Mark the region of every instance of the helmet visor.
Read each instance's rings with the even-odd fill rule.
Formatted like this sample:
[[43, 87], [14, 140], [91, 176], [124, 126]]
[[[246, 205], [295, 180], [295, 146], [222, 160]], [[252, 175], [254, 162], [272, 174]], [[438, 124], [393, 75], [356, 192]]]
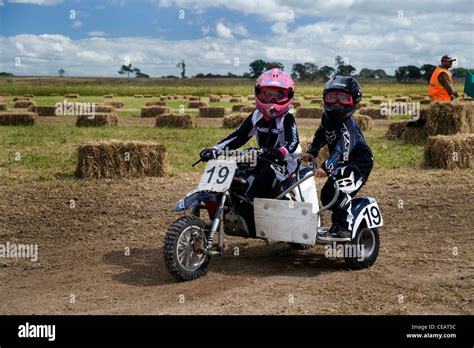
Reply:
[[353, 99], [351, 94], [339, 91], [331, 91], [327, 92], [324, 98], [324, 103], [327, 104], [335, 104], [338, 102], [343, 105], [353, 105]]
[[289, 94], [287, 89], [282, 88], [266, 87], [261, 87], [263, 88], [259, 88], [257, 96], [261, 102], [268, 104], [272, 103], [279, 104], [284, 104], [288, 102], [289, 100]]

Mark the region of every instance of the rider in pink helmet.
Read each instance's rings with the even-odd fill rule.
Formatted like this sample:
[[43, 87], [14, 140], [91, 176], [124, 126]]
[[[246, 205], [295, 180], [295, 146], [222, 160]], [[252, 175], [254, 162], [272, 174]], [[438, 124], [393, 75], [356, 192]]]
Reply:
[[275, 68], [274, 69], [268, 70], [261, 74], [256, 81], [255, 87], [256, 107], [264, 116], [268, 120], [278, 117], [284, 116], [289, 110], [292, 104], [295, 91], [295, 84], [291, 77], [281, 69]]

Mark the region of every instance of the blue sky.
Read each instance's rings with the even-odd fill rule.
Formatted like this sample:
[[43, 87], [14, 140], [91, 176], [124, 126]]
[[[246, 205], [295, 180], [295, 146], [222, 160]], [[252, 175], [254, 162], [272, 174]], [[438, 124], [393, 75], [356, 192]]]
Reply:
[[[114, 0], [93, 1], [87, 0], [0, 0], [0, 70], [29, 75], [55, 75], [60, 67], [70, 75], [114, 76], [123, 61], [129, 61], [154, 77], [177, 73], [176, 62], [182, 59], [186, 60], [189, 76], [199, 72], [240, 73], [248, 70], [248, 64], [255, 59], [277, 60], [283, 62], [289, 71], [293, 63], [311, 61], [318, 65], [333, 65], [335, 55], [341, 55], [357, 68], [382, 68], [391, 73], [400, 65], [437, 64], [440, 56], [447, 53], [458, 57], [461, 66], [474, 67], [473, 0], [449, 1], [415, 1], [336, 0], [314, 1], [262, 0], [255, 2], [248, 0], [142, 0], [136, 1]], [[75, 16], [70, 18], [72, 10]]]

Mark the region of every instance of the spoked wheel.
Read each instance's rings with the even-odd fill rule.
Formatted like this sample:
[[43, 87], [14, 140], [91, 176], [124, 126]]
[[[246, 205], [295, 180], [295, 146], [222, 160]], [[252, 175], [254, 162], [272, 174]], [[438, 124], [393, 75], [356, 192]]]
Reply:
[[198, 278], [206, 273], [210, 257], [202, 252], [206, 244], [207, 238], [206, 225], [203, 220], [195, 216], [185, 216], [176, 220], [169, 229], [165, 237], [164, 244], [164, 250], [165, 264], [169, 272], [179, 281], [186, 281]]
[[348, 265], [351, 269], [362, 269], [367, 268], [371, 266], [375, 263], [379, 253], [380, 241], [379, 233], [377, 228], [370, 229], [364, 226], [359, 228], [354, 238], [351, 242], [357, 252], [362, 251], [361, 255], [357, 255], [353, 257], [346, 257], [345, 260]]

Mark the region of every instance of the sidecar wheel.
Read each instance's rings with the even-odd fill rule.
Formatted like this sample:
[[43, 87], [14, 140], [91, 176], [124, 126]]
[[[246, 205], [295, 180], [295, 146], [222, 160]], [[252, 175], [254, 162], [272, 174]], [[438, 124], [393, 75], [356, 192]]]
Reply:
[[210, 257], [202, 252], [202, 248], [206, 245], [207, 239], [206, 223], [201, 219], [195, 216], [183, 216], [176, 220], [170, 227], [164, 239], [164, 254], [165, 264], [171, 275], [180, 281], [187, 281], [197, 279], [206, 273]]
[[[352, 257], [346, 257], [345, 260], [350, 269], [358, 270], [371, 267], [376, 261], [379, 253], [380, 243], [379, 230], [375, 228], [370, 229], [362, 225], [358, 230], [354, 238], [351, 242], [351, 245], [356, 246], [355, 250], [359, 250], [363, 250], [363, 254], [358, 256]], [[361, 249], [358, 247], [362, 245]]]

